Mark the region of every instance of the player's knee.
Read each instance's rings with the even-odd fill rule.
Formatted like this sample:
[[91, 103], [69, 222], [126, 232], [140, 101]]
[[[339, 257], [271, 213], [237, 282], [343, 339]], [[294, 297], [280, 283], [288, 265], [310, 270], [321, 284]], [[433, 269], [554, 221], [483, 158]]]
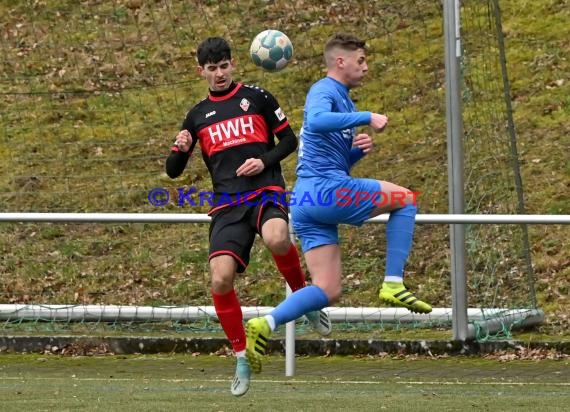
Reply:
[[214, 293], [219, 294], [224, 294], [230, 292], [233, 288], [233, 275], [231, 275], [220, 273], [214, 271], [211, 275], [211, 288]]
[[409, 207], [409, 210], [413, 210], [417, 209], [418, 197], [421, 193], [422, 192], [416, 192], [406, 189], [402, 194], [402, 207]]
[[268, 236], [263, 239], [266, 245], [270, 250], [274, 254], [281, 255], [285, 255], [289, 250], [291, 243], [288, 234], [273, 233], [271, 236]]
[[401, 216], [415, 217], [417, 213], [417, 206], [412, 204], [407, 204], [402, 207], [391, 213], [395, 213]]
[[329, 306], [339, 301], [342, 294], [342, 285], [339, 283], [328, 283], [324, 285], [322, 284], [313, 283], [321, 288], [327, 297], [329, 301]]

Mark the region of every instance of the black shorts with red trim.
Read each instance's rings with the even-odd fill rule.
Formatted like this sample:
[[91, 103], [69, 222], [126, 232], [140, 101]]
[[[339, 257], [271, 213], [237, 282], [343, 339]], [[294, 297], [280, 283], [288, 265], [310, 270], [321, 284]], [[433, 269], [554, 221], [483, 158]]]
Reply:
[[266, 196], [248, 200], [248, 204], [224, 207], [213, 212], [209, 232], [209, 259], [221, 255], [230, 255], [237, 261], [237, 273], [243, 273], [249, 263], [251, 249], [257, 233], [261, 236], [261, 228], [266, 221], [273, 218], [280, 218], [289, 223], [287, 207], [281, 204], [268, 201]]

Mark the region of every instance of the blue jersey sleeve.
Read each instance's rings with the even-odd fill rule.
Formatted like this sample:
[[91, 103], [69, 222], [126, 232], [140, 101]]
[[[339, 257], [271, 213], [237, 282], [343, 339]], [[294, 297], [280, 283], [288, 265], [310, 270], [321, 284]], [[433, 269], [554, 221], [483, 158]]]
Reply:
[[305, 127], [312, 132], [317, 133], [321, 133], [342, 130], [358, 126], [366, 125], [370, 124], [371, 118], [371, 112], [364, 111], [362, 112], [340, 112], [334, 108], [335, 102], [331, 92], [326, 90], [317, 90], [309, 93], [305, 109]]

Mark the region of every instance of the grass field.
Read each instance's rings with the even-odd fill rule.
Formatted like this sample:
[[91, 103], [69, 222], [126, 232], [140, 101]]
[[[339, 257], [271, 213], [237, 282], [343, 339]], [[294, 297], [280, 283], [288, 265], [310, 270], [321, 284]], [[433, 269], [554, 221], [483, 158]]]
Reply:
[[570, 403], [570, 360], [510, 361], [462, 357], [433, 359], [420, 358], [330, 357], [297, 358], [295, 376], [285, 377], [284, 357], [270, 357], [261, 374], [254, 377], [250, 390], [243, 398], [234, 398], [229, 391], [234, 359], [209, 355], [69, 357], [29, 355], [1, 355], [0, 360], [0, 403], [2, 411], [125, 411], [270, 411], [439, 411], [475, 410], [480, 411], [565, 411]]

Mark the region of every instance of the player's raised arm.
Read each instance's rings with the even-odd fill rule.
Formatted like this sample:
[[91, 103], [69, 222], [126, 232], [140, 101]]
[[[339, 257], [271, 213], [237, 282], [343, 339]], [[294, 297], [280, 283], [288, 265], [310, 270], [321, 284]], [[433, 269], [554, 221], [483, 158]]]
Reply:
[[175, 178], [181, 175], [187, 164], [191, 153], [196, 143], [188, 130], [184, 129], [177, 134], [174, 144], [171, 149], [171, 152], [166, 161], [166, 173], [171, 178]]

